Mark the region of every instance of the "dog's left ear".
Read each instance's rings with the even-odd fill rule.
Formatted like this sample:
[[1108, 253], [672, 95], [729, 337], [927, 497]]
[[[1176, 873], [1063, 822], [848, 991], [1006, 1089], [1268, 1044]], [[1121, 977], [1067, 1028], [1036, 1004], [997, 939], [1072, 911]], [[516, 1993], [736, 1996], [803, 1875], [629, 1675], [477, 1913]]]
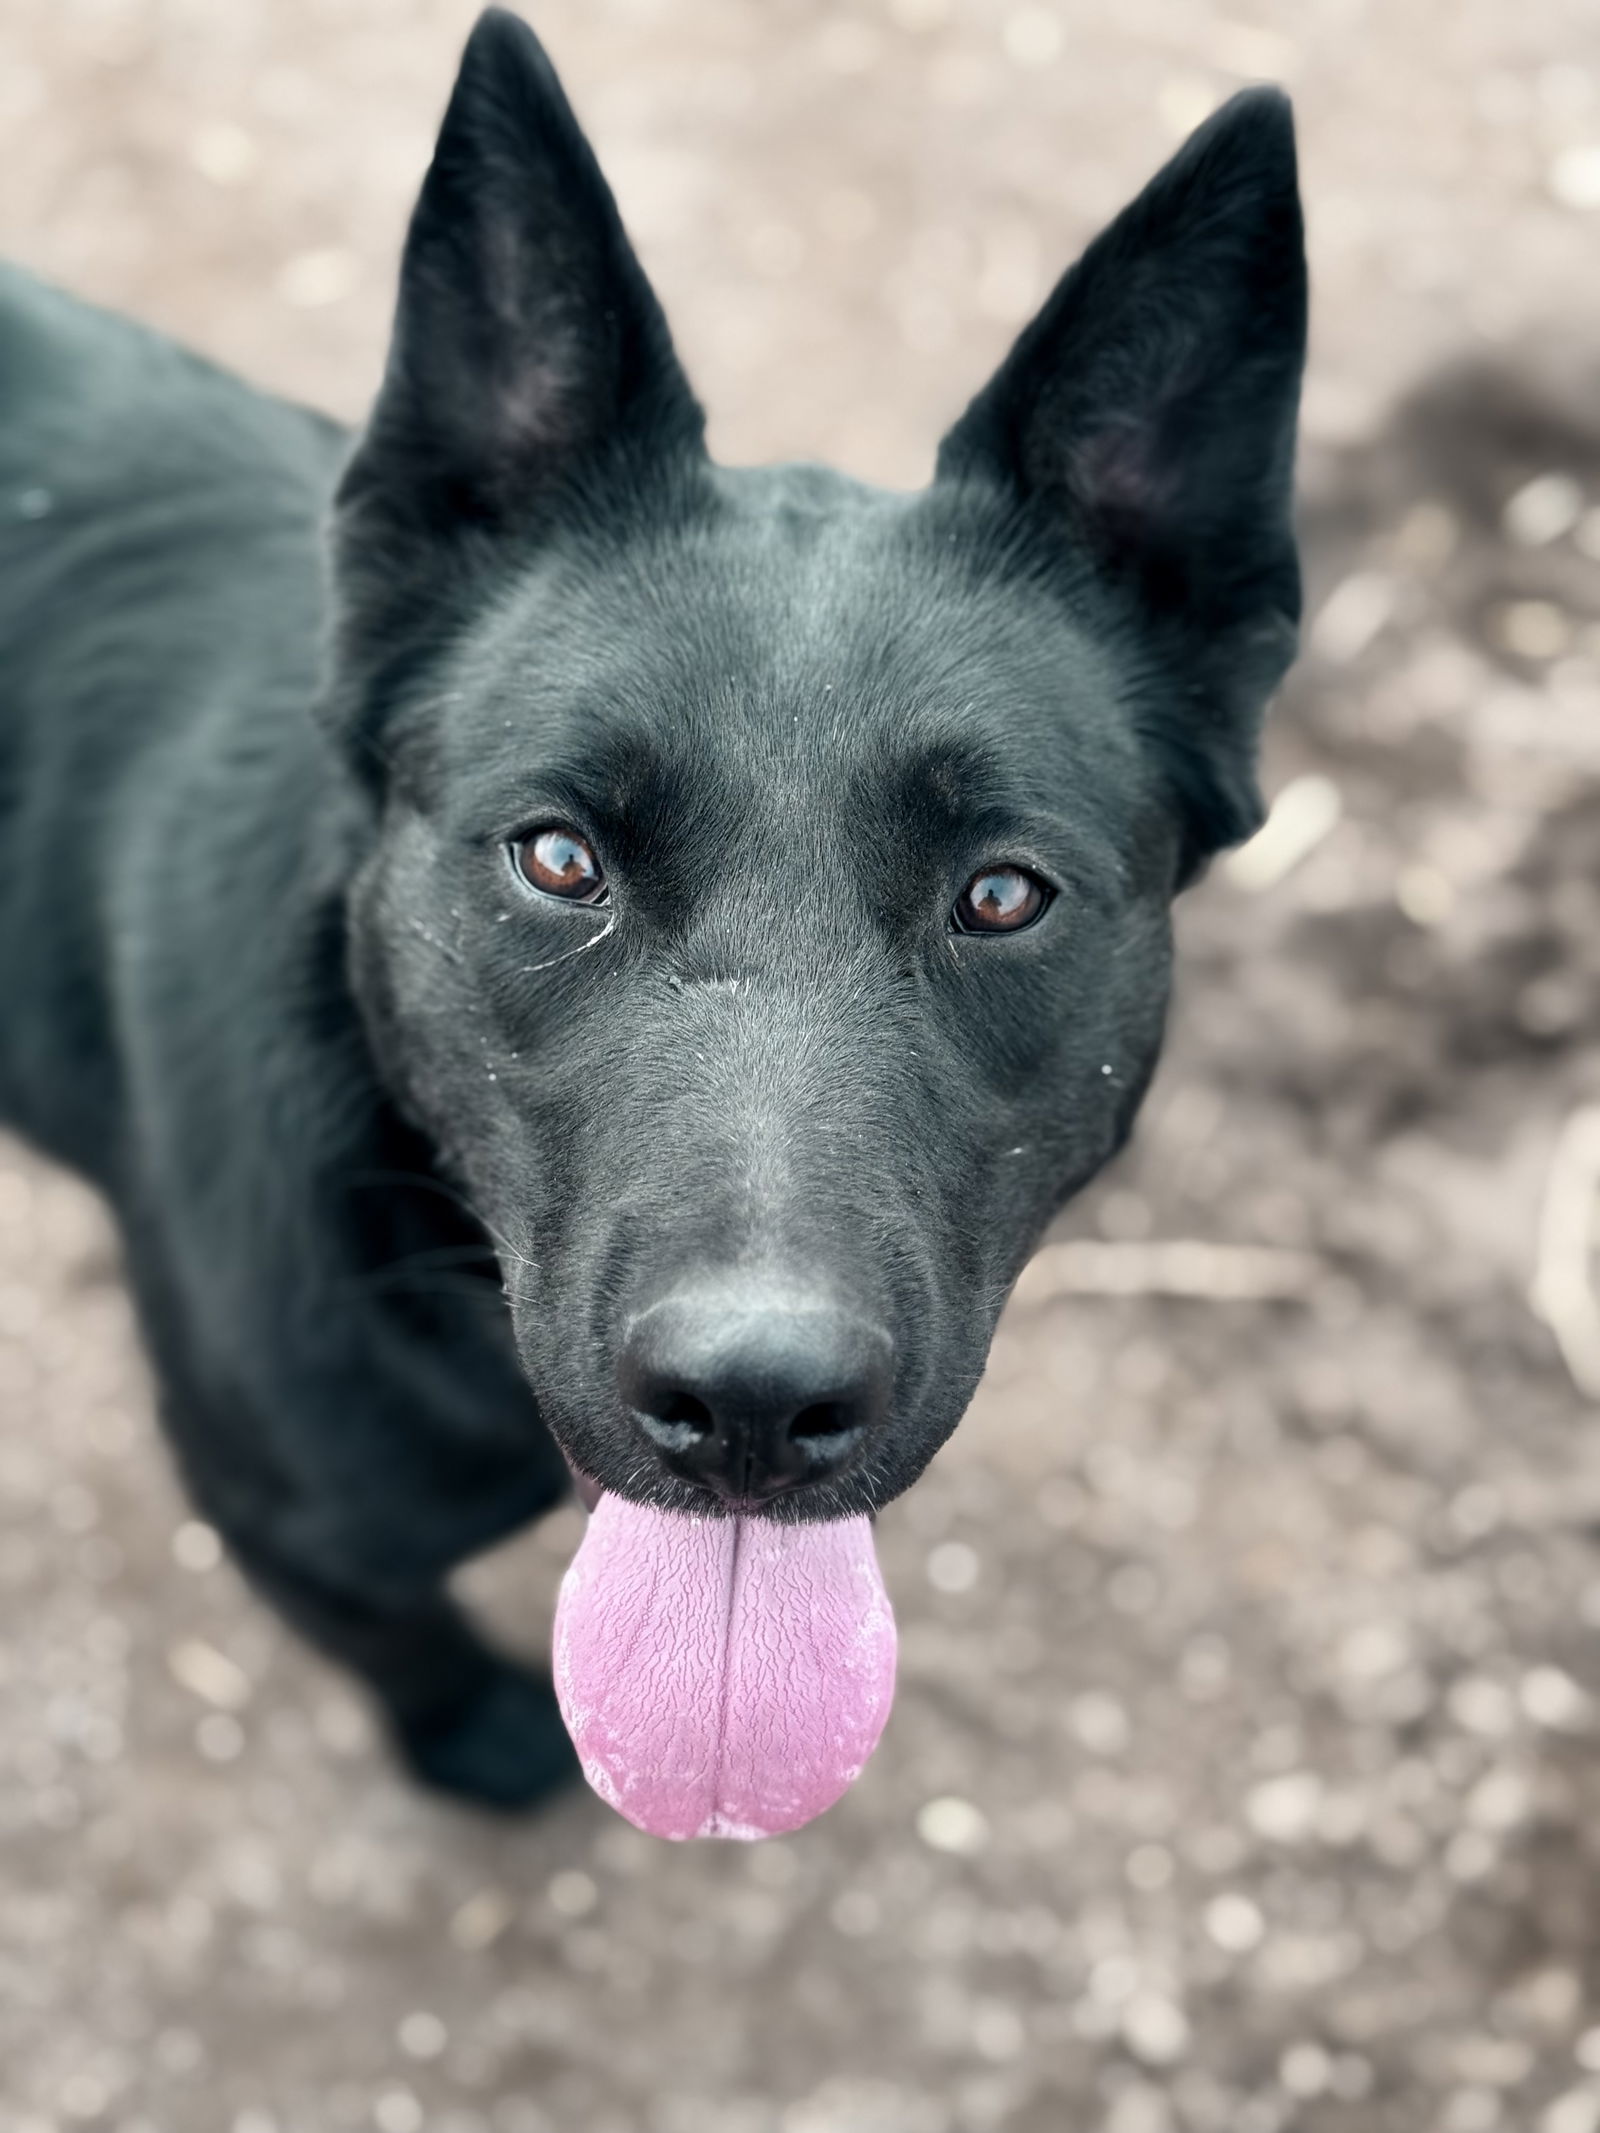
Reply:
[[405, 245], [393, 339], [377, 404], [340, 488], [339, 529], [342, 558], [357, 561], [363, 540], [402, 562], [408, 549], [482, 543], [482, 536], [539, 531], [571, 497], [611, 478], [631, 482], [665, 462], [702, 451], [703, 417], [674, 354], [665, 318], [625, 235], [612, 195], [542, 46], [519, 17], [491, 8], [472, 31]]
[[1069, 561], [1082, 555], [1134, 605], [1142, 638], [1155, 644], [1162, 675], [1143, 716], [1184, 809], [1186, 875], [1214, 848], [1248, 834], [1261, 819], [1253, 765], [1261, 710], [1294, 654], [1301, 590], [1291, 515], [1295, 429], [1306, 336], [1306, 279], [1291, 108], [1276, 90], [1240, 93], [1209, 119], [1070, 270], [940, 448], [941, 482], [1001, 484]]

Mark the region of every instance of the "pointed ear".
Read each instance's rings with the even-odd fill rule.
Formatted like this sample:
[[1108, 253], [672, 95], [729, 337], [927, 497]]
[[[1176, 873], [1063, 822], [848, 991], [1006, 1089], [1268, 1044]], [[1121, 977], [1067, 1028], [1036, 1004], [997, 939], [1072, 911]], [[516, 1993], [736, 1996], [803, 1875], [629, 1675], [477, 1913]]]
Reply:
[[664, 317], [624, 233], [614, 200], [541, 45], [518, 17], [491, 8], [471, 34], [405, 245], [397, 313], [386, 372], [370, 423], [346, 472], [340, 495], [342, 547], [366, 532], [397, 542], [535, 527], [554, 510], [563, 489], [615, 460], [633, 465], [700, 451], [704, 419], [675, 357]]
[[1306, 334], [1306, 280], [1291, 108], [1276, 90], [1242, 92], [1210, 118], [1071, 269], [941, 446], [939, 480], [1002, 485], [1048, 535], [1125, 591], [1170, 683], [1145, 714], [1186, 809], [1190, 870], [1208, 850], [1247, 834], [1261, 819], [1253, 763], [1261, 709], [1294, 654], [1301, 593], [1291, 517], [1295, 430]]

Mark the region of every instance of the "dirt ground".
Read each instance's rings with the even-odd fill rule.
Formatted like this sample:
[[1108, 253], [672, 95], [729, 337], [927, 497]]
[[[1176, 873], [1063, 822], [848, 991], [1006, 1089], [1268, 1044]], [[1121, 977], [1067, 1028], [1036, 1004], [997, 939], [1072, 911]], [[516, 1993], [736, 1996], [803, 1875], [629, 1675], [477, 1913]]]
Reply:
[[[1071, 1214], [1007, 1317], [974, 1412], [923, 1482], [881, 1520], [881, 1550], [903, 1628], [903, 1687], [881, 1752], [851, 1797], [811, 1831], [766, 1847], [666, 1847], [634, 1835], [587, 1794], [508, 1827], [418, 1797], [380, 1754], [359, 1701], [247, 1598], [167, 1474], [106, 1220], [82, 1188], [0, 1144], [0, 2133], [1542, 2133], [1600, 2130], [1600, 1367], [1585, 1237], [1600, 1077], [1600, 29], [1591, 0], [1326, 0], [1029, 5], [983, 0], [546, 0], [537, 19], [594, 133], [729, 458], [823, 455], [891, 483], [922, 479], [936, 435], [1079, 244], [1222, 93], [1246, 78], [1284, 79], [1300, 106], [1317, 302], [1305, 461], [1314, 622], [1268, 749], [1274, 827], [1186, 902], [1174, 1038], [1134, 1150]], [[288, 390], [356, 415], [378, 368], [398, 238], [471, 6], [452, 0], [6, 0], [0, 19], [0, 248]], [[567, 1513], [470, 1576], [509, 1634], [537, 1649], [578, 1523]]]

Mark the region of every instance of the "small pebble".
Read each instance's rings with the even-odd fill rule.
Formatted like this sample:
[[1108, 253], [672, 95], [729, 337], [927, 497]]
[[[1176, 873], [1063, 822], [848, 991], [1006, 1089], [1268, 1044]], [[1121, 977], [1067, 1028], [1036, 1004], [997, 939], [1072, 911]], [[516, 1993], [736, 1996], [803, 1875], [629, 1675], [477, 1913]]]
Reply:
[[926, 1803], [917, 1814], [916, 1825], [921, 1840], [933, 1850], [957, 1856], [974, 1856], [987, 1847], [990, 1833], [988, 1820], [975, 1804], [955, 1796], [941, 1796]]
[[1212, 1941], [1225, 1952], [1240, 1954], [1249, 1952], [1259, 1945], [1265, 1933], [1265, 1923], [1259, 1907], [1248, 1897], [1236, 1892], [1225, 1892], [1211, 1899], [1204, 1913], [1205, 1928]]
[[1511, 1732], [1516, 1722], [1517, 1704], [1511, 1693], [1501, 1683], [1482, 1677], [1465, 1677], [1452, 1686], [1447, 1701], [1450, 1717], [1469, 1732], [1489, 1738], [1503, 1738]]
[[1309, 634], [1312, 651], [1332, 665], [1350, 664], [1363, 653], [1389, 621], [1396, 605], [1397, 588], [1392, 577], [1366, 570], [1345, 578], [1329, 595], [1315, 617]]
[[297, 254], [286, 261], [278, 275], [278, 291], [284, 302], [295, 309], [315, 309], [330, 306], [350, 293], [358, 277], [359, 262], [352, 253], [337, 247], [320, 247]]
[[1581, 487], [1570, 475], [1549, 472], [1528, 482], [1509, 498], [1502, 513], [1502, 523], [1509, 538], [1520, 546], [1534, 548], [1547, 545], [1571, 530], [1583, 515], [1584, 497]]
[[583, 1918], [594, 1910], [599, 1900], [599, 1888], [589, 1875], [577, 1869], [567, 1869], [554, 1874], [547, 1886], [547, 1897], [552, 1907], [560, 1916], [570, 1919]]
[[1491, 633], [1500, 647], [1518, 657], [1534, 663], [1554, 660], [1570, 648], [1572, 638], [1571, 621], [1563, 610], [1550, 601], [1530, 599], [1507, 603], [1491, 615]]
[[[1600, 211], [1600, 143], [1574, 145], [1562, 151], [1550, 164], [1547, 174], [1547, 186], [1553, 198], [1561, 205], [1581, 211]], [[1558, 2133], [1568, 2133], [1563, 2127]]]
[[1181, 2008], [1174, 2001], [1150, 1992], [1136, 1992], [1122, 2010], [1121, 2029], [1124, 2042], [1135, 2057], [1152, 2066], [1169, 2066], [1182, 2057], [1189, 2043], [1190, 2025]]
[[1532, 1803], [1530, 1787], [1521, 1772], [1510, 1768], [1499, 1768], [1487, 1774], [1473, 1789], [1466, 1802], [1466, 1814], [1473, 1825], [1486, 1832], [1502, 1832], [1515, 1828], [1527, 1819]]
[[422, 2061], [434, 2060], [444, 2052], [448, 2041], [448, 2033], [443, 2022], [433, 2013], [420, 2010], [406, 2015], [399, 2024], [397, 2035], [401, 2050], [409, 2057]]
[[1551, 1730], [1575, 1732], [1584, 1730], [1590, 1722], [1593, 1709], [1592, 1697], [1570, 1676], [1556, 1666], [1544, 1665], [1533, 1669], [1522, 1678], [1519, 1695], [1523, 1711], [1534, 1723]]
[[945, 1541], [934, 1547], [928, 1555], [926, 1569], [928, 1580], [935, 1590], [952, 1595], [964, 1594], [976, 1587], [980, 1574], [980, 1560], [975, 1550], [965, 1543], [958, 1541]]
[[1279, 2060], [1279, 2079], [1283, 2087], [1292, 2095], [1301, 2100], [1310, 2100], [1323, 2094], [1330, 2088], [1333, 2068], [1329, 2054], [1320, 2044], [1313, 2042], [1297, 2042], [1286, 2049]]
[[514, 1907], [509, 1897], [499, 1889], [489, 1888], [480, 1891], [460, 1905], [452, 1915], [449, 1930], [451, 1939], [458, 1948], [469, 1951], [487, 1948], [502, 1936], [514, 1917]]
[[232, 1659], [202, 1640], [186, 1639], [168, 1652], [168, 1666], [173, 1678], [195, 1695], [225, 1711], [239, 1711], [250, 1701], [252, 1685], [248, 1676]]
[[193, 1573], [203, 1573], [214, 1569], [221, 1561], [223, 1552], [220, 1538], [213, 1528], [201, 1522], [190, 1520], [179, 1526], [173, 1535], [172, 1552], [174, 1560], [180, 1568]]
[[241, 126], [225, 120], [212, 120], [199, 127], [190, 141], [190, 160], [200, 174], [221, 188], [236, 185], [251, 174], [259, 160], [259, 147], [253, 136]]
[[1539, 2120], [1539, 2133], [1600, 2133], [1600, 2089], [1585, 2087], [1570, 2090], [1550, 2103]]
[[1248, 1793], [1245, 1804], [1247, 1820], [1258, 1835], [1277, 1843], [1294, 1844], [1305, 1840], [1315, 1829], [1324, 1789], [1322, 1779], [1312, 1771], [1297, 1771], [1260, 1783]]
[[1129, 1720], [1121, 1703], [1106, 1691], [1088, 1691], [1073, 1698], [1068, 1710], [1068, 1723], [1075, 1739], [1092, 1754], [1103, 1756], [1117, 1756], [1127, 1747], [1130, 1736]]

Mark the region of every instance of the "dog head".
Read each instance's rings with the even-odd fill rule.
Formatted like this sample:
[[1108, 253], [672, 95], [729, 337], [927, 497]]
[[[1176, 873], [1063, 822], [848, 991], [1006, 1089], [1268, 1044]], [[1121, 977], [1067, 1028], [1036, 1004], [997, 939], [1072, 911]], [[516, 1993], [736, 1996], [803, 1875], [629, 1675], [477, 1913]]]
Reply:
[[964, 1411], [1006, 1293], [1051, 1215], [1122, 1142], [1155, 1062], [1168, 992], [1170, 899], [1214, 851], [1257, 824], [1254, 751], [1262, 708], [1293, 653], [1300, 596], [1290, 486], [1307, 301], [1290, 115], [1275, 92], [1247, 92], [1215, 114], [1071, 269], [944, 441], [927, 491], [886, 495], [815, 467], [722, 470], [705, 455], [701, 415], [601, 174], [539, 45], [518, 20], [491, 12], [474, 31], [408, 238], [389, 368], [336, 504], [337, 637], [330, 714], [370, 806], [371, 838], [351, 896], [352, 970], [381, 1071], [497, 1240], [526, 1376], [571, 1463], [610, 1490], [667, 1506], [758, 1505], [800, 1519], [874, 1508], [912, 1481]]

